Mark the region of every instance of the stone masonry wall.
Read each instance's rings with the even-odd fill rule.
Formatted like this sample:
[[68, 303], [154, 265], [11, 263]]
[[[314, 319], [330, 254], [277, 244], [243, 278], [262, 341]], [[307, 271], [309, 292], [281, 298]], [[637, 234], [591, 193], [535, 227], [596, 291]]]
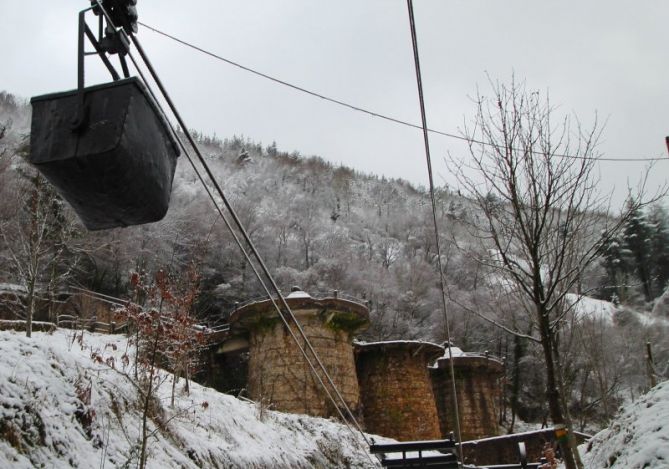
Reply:
[[[498, 423], [498, 408], [499, 392], [498, 379], [502, 370], [500, 362], [482, 357], [456, 357], [455, 362], [456, 384], [462, 437], [464, 441], [499, 435]], [[455, 423], [450, 368], [447, 360], [439, 360], [440, 367], [431, 369], [432, 382], [437, 405], [442, 436], [445, 437], [455, 430]]]
[[[287, 329], [276, 317], [266, 323], [260, 324], [250, 332], [250, 359], [248, 369], [248, 381], [249, 395], [253, 400], [270, 404], [271, 408], [279, 411], [325, 417], [339, 416], [319, 384]], [[299, 322], [341, 394], [355, 415], [359, 409], [360, 397], [351, 338], [347, 332], [331, 328], [325, 325], [316, 310], [299, 311]]]
[[436, 406], [427, 368], [427, 359], [424, 354], [401, 348], [375, 349], [358, 353], [357, 365], [366, 431], [402, 441], [439, 439], [440, 433]]

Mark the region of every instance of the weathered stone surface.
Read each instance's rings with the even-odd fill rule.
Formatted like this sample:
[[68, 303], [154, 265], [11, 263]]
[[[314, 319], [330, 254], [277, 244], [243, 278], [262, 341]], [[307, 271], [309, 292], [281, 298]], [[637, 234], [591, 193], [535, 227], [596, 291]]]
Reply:
[[436, 406], [427, 366], [430, 361], [443, 353], [443, 348], [434, 344], [408, 341], [359, 345], [356, 349], [358, 377], [360, 383], [365, 427], [367, 431], [402, 441], [433, 439], [441, 438]]
[[[363, 415], [366, 431], [406, 441], [413, 440], [436, 439], [449, 436], [454, 429], [453, 409], [448, 360], [439, 360], [437, 369], [428, 369], [427, 365], [443, 353], [443, 347], [423, 342], [399, 341], [356, 345], [356, 357], [353, 353], [352, 336], [368, 324], [368, 311], [362, 303], [335, 297], [316, 299], [303, 292], [289, 295], [286, 300], [344, 399], [358, 418]], [[327, 417], [339, 415], [304, 359], [290, 332], [300, 336], [294, 324], [289, 328], [284, 325], [270, 299], [239, 307], [231, 316], [231, 336], [249, 345], [247, 390], [250, 397], [280, 411]], [[463, 355], [455, 358], [456, 375], [463, 440], [470, 440], [499, 434], [497, 424], [499, 392], [498, 379], [504, 368], [498, 360], [482, 356]], [[327, 382], [324, 376], [319, 372], [322, 381]], [[227, 377], [224, 382], [233, 384]]]
[[[498, 435], [498, 405], [500, 397], [499, 379], [504, 371], [501, 361], [483, 356], [460, 356], [454, 358], [454, 363], [461, 432], [463, 441], [471, 440]], [[437, 367], [430, 370], [432, 379], [434, 393], [439, 414], [439, 419], [442, 435], [446, 436], [455, 430], [455, 423], [450, 364], [448, 357], [437, 361]]]
[[[339, 416], [337, 410], [332, 404], [304, 358], [287, 327], [275, 317], [259, 316], [257, 322], [248, 321], [250, 352], [248, 372], [248, 387], [250, 398], [268, 404], [272, 409], [294, 413], [302, 413], [321, 417]], [[360, 398], [352, 344], [351, 332], [334, 326], [328, 319], [332, 317], [333, 310], [308, 309], [294, 310], [303, 330], [343, 398], [354, 414], [358, 413]], [[299, 336], [296, 326], [290, 325], [294, 335]], [[318, 370], [321, 380], [327, 384], [325, 376]], [[306, 350], [304, 342], [300, 345]]]

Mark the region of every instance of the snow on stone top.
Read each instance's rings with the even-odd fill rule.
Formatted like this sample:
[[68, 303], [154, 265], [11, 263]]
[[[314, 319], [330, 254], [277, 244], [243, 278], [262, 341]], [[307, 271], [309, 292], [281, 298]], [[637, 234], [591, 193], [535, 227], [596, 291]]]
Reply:
[[391, 345], [408, 344], [415, 344], [432, 346], [441, 348], [442, 346], [429, 341], [415, 340], [394, 340], [382, 341], [368, 342], [359, 340], [355, 340], [353, 344], [364, 347], [371, 346]]
[[483, 356], [485, 355], [473, 353], [475, 354], [465, 352], [460, 348], [455, 346], [451, 346], [450, 351], [451, 349], [450, 355], [448, 347], [444, 347], [444, 354], [440, 357], [435, 360], [434, 363], [427, 367], [435, 369], [439, 368], [439, 362], [443, 360], [449, 360], [452, 353], [453, 358], [463, 357], [468, 356]]
[[450, 348], [450, 354], [448, 347], [445, 347], [445, 352], [443, 356], [441, 358], [449, 359], [451, 354], [454, 358], [455, 357], [465, 356], [466, 354], [463, 350], [458, 347], [452, 346]]
[[311, 298], [311, 295], [303, 291], [299, 290], [300, 291], [293, 291], [288, 295], [284, 298], [289, 299], [303, 298], [304, 299]]
[[592, 469], [607, 468], [616, 469], [669, 468], [669, 381], [664, 381], [636, 401], [622, 408], [619, 414], [614, 420], [609, 427], [596, 434], [590, 442], [579, 447], [585, 467]]

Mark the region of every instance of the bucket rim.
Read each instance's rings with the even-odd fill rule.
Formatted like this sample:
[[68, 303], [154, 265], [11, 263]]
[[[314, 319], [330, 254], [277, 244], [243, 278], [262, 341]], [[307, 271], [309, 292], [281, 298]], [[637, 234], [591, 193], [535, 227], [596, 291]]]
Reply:
[[[130, 84], [134, 84], [147, 101], [153, 110], [168, 137], [177, 157], [181, 154], [177, 138], [168, 122], [168, 120], [161, 108], [149, 93], [145, 84], [136, 76], [132, 76], [114, 81], [102, 83], [85, 87], [82, 91], [86, 94], [113, 88], [126, 86]], [[38, 102], [50, 101], [75, 96], [80, 92], [77, 88], [69, 90], [50, 93], [31, 97], [30, 101], [31, 105]]]

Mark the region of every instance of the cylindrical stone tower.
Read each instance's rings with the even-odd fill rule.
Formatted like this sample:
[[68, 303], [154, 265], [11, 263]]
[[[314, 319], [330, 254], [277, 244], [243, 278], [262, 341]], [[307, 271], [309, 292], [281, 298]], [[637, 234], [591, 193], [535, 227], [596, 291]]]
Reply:
[[432, 343], [413, 341], [391, 341], [371, 343], [356, 343], [357, 367], [362, 399], [363, 413], [366, 431], [403, 441], [437, 439], [441, 437], [435, 400], [427, 366], [433, 360], [443, 354], [443, 347]]
[[[453, 360], [455, 375], [461, 431], [463, 441], [472, 440], [499, 435], [498, 420], [499, 416], [498, 405], [500, 394], [499, 380], [504, 371], [502, 361], [483, 355], [465, 353], [454, 347]], [[455, 430], [454, 408], [451, 379], [450, 360], [447, 355], [438, 360], [431, 372], [434, 392], [437, 404], [442, 435], [446, 436]]]
[[[266, 300], [247, 304], [233, 312], [230, 321], [233, 334], [247, 337], [249, 345], [248, 386], [249, 395], [253, 400], [265, 402], [273, 409], [293, 413], [301, 413], [322, 417], [339, 416], [305, 360], [290, 333], [279, 317], [271, 300]], [[369, 313], [367, 307], [360, 302], [339, 298], [336, 294], [330, 297], [314, 298], [304, 292], [295, 289], [285, 298], [287, 302], [327, 371], [347, 404], [356, 416], [360, 403], [360, 393], [356, 374], [352, 338], [352, 334], [369, 326]], [[295, 326], [289, 321], [291, 329], [300, 340], [300, 345], [306, 350], [305, 344]], [[327, 384], [325, 377], [319, 372], [322, 380]]]

